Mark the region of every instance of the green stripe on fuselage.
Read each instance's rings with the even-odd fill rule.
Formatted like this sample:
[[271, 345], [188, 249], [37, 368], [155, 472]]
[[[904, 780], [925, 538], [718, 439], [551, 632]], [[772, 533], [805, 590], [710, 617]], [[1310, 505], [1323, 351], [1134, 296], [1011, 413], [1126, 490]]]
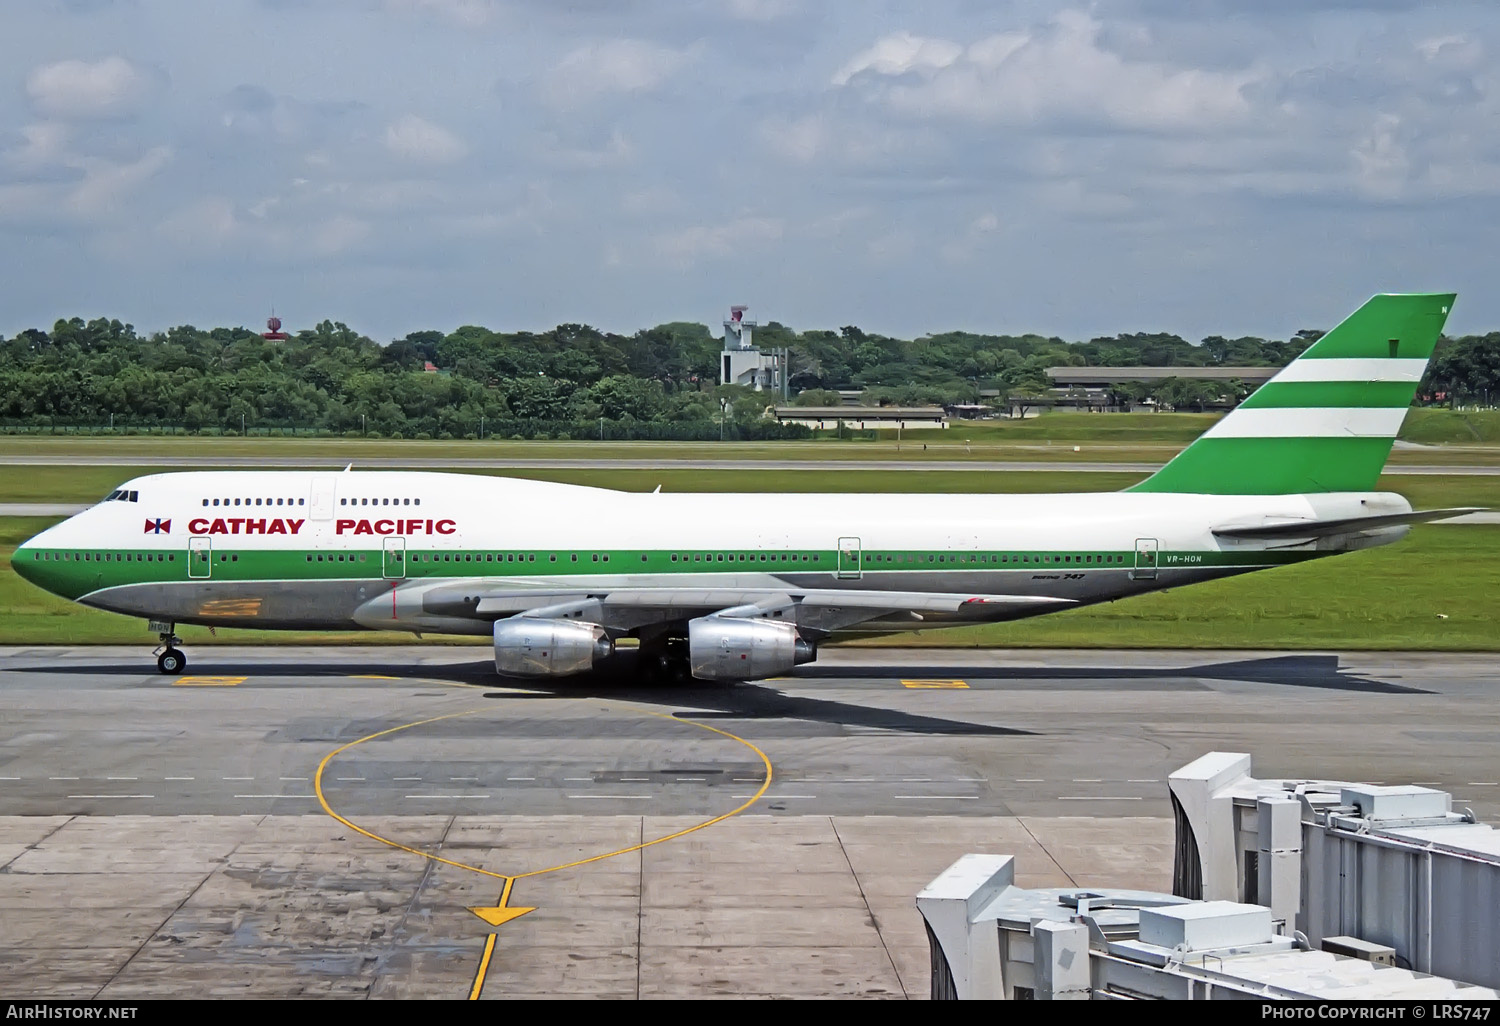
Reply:
[[[529, 553], [539, 558], [504, 560], [505, 553], [446, 550], [409, 551], [404, 577], [382, 577], [381, 550], [215, 550], [211, 577], [188, 577], [184, 553], [152, 552], [149, 562], [142, 553], [111, 553], [111, 560], [77, 558], [82, 552], [27, 549], [17, 553], [15, 567], [27, 580], [71, 600], [106, 589], [139, 584], [178, 583], [212, 585], [264, 581], [367, 581], [379, 583], [481, 579], [491, 581], [650, 575], [668, 581], [681, 575], [827, 575], [830, 587], [838, 587], [839, 555], [831, 551], [737, 553], [733, 561], [725, 553], [642, 551], [636, 550], [578, 553]], [[994, 574], [1000, 594], [1011, 574], [1050, 575], [1136, 569], [1134, 551], [1009, 551], [863, 550], [860, 569], [864, 575], [932, 574], [981, 572]], [[1248, 568], [1293, 563], [1331, 553], [1324, 551], [1167, 551], [1158, 553], [1158, 568]]]
[[1273, 380], [1260, 388], [1240, 405], [1239, 409], [1277, 408], [1405, 408], [1410, 406], [1416, 390], [1416, 382], [1277, 382]]

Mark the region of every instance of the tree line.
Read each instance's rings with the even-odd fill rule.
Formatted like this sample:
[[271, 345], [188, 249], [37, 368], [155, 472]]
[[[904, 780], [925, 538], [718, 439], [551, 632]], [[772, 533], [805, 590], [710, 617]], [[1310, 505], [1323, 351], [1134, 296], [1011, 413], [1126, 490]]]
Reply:
[[[415, 332], [382, 345], [339, 322], [327, 320], [284, 339], [269, 339], [245, 327], [202, 329], [186, 325], [144, 335], [119, 320], [74, 318], [0, 339], [0, 425], [15, 429], [114, 424], [118, 428], [175, 428], [203, 432], [288, 430], [390, 437], [743, 438], [803, 436], [805, 429], [776, 425], [763, 417], [773, 398], [746, 388], [716, 384], [721, 343], [704, 324], [678, 321], [622, 335], [570, 323], [542, 332], [498, 332], [478, 326]], [[1172, 334], [1124, 334], [1071, 343], [1056, 337], [948, 332], [907, 340], [866, 332], [856, 327], [798, 332], [773, 321], [757, 330], [756, 345], [790, 350], [790, 389], [804, 405], [833, 402], [839, 389], [861, 389], [864, 403], [953, 403], [1045, 394], [1051, 385], [1045, 368], [1056, 366], [1143, 366], [1218, 367], [1284, 365], [1322, 334], [1304, 330], [1286, 341], [1212, 336], [1195, 345]], [[1465, 404], [1500, 398], [1500, 333], [1442, 340], [1420, 391], [1430, 399]], [[1187, 406], [1227, 387], [1183, 377], [1151, 386], [1120, 385], [1121, 398]]]

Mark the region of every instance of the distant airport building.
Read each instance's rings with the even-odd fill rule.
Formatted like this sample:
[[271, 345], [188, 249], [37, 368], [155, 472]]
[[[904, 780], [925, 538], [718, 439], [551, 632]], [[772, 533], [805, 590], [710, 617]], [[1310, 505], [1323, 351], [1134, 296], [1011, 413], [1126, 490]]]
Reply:
[[731, 307], [730, 317], [723, 322], [725, 333], [722, 353], [720, 384], [733, 384], [751, 387], [758, 391], [772, 391], [785, 399], [788, 393], [788, 350], [784, 348], [763, 351], [753, 346], [753, 332], [758, 323], [744, 318], [748, 307], [737, 305]]
[[[1154, 403], [1124, 403], [1118, 393], [1118, 386], [1128, 382], [1158, 383], [1175, 378], [1228, 383], [1238, 381], [1252, 388], [1258, 387], [1280, 371], [1281, 367], [1263, 366], [1231, 367], [1181, 367], [1159, 366], [1119, 367], [1086, 367], [1067, 366], [1047, 368], [1052, 387], [1039, 405], [1110, 412], [1154, 408]], [[1231, 409], [1236, 403], [1229, 401], [1218, 405]]]
[[834, 430], [840, 423], [852, 430], [880, 429], [893, 430], [941, 429], [948, 427], [947, 415], [942, 407], [903, 407], [897, 406], [871, 407], [811, 407], [777, 406], [774, 411], [777, 421], [786, 424], [800, 424], [816, 430]]
[[1159, 366], [1123, 367], [1068, 367], [1049, 367], [1046, 372], [1057, 388], [1077, 387], [1105, 389], [1116, 384], [1127, 382], [1158, 382], [1173, 378], [1178, 378], [1228, 382], [1238, 380], [1248, 385], [1261, 385], [1283, 368], [1266, 366], [1228, 367], [1163, 367]]

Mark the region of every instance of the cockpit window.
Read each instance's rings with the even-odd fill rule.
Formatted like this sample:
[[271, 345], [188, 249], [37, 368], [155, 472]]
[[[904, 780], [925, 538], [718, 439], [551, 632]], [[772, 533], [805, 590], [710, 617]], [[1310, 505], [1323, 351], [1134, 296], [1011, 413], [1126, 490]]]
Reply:
[[138, 490], [132, 490], [118, 489], [110, 493], [101, 501], [105, 502], [112, 501], [121, 501], [138, 502], [138, 498], [139, 494]]

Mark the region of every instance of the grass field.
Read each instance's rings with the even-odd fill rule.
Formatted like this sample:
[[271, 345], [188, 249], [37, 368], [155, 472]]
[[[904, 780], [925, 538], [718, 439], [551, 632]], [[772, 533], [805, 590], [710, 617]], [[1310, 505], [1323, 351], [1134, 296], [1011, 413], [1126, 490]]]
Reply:
[[[630, 491], [650, 491], [659, 486], [669, 492], [741, 492], [746, 491], [859, 493], [1023, 493], [1117, 491], [1137, 482], [1145, 475], [1134, 473], [1068, 471], [850, 470], [714, 470], [671, 469], [669, 463], [661, 470], [571, 469], [465, 470], [458, 472], [580, 484]], [[45, 466], [0, 469], [0, 503], [82, 503], [95, 501], [126, 480], [157, 471], [147, 466], [91, 467]], [[1416, 507], [1486, 506], [1500, 508], [1500, 476], [1385, 475], [1378, 487], [1406, 495]]]
[[[481, 441], [42, 435], [0, 435], [0, 456], [32, 455], [51, 458], [139, 458], [142, 467], [164, 458], [267, 457], [305, 461], [308, 466], [342, 465], [377, 458], [393, 458], [440, 467], [446, 460], [485, 458], [552, 460], [601, 459], [659, 460], [665, 468], [675, 460], [716, 460], [797, 459], [843, 461], [884, 460], [947, 462], [1163, 463], [1219, 419], [1217, 414], [1085, 414], [1056, 412], [1021, 421], [957, 421], [947, 430], [905, 431], [898, 446], [895, 431], [881, 431], [877, 439], [839, 440], [831, 436], [803, 442], [676, 442], [518, 441], [492, 438]], [[1414, 409], [1409, 412], [1401, 437], [1422, 447], [1393, 451], [1392, 465], [1500, 466], [1500, 411], [1459, 412], [1437, 409]], [[0, 502], [12, 486], [0, 481]]]
[[1429, 444], [1454, 444], [1468, 446], [1487, 443], [1491, 445], [1500, 444], [1500, 410], [1455, 411], [1432, 408], [1417, 408], [1409, 411], [1400, 436], [1403, 440]]

